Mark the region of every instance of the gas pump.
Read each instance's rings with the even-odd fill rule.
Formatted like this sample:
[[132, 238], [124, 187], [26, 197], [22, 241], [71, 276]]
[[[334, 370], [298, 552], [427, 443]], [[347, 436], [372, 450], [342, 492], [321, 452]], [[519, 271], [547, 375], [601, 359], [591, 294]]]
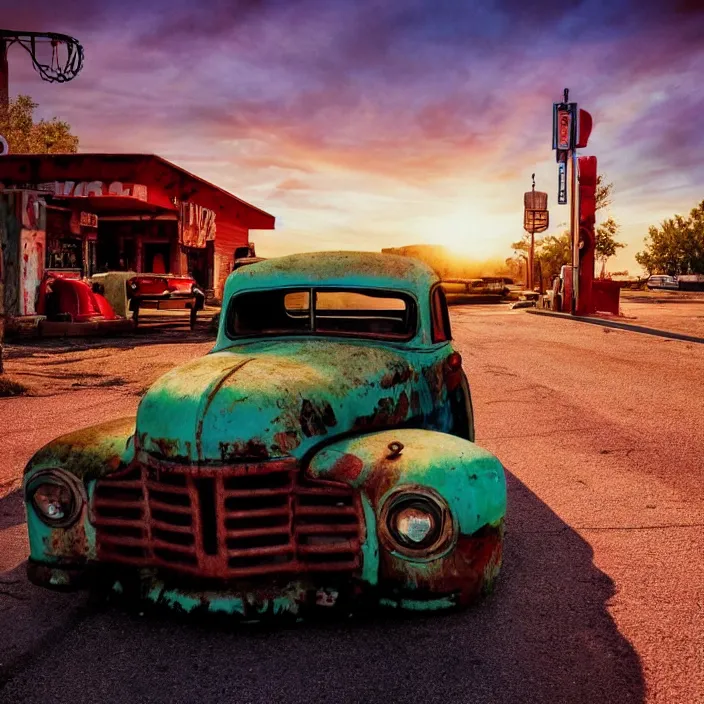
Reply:
[[597, 158], [592, 156], [578, 157], [579, 201], [579, 259], [578, 286], [576, 308], [576, 315], [589, 315], [595, 312], [592, 290], [594, 277], [595, 251], [595, 227], [597, 167]]

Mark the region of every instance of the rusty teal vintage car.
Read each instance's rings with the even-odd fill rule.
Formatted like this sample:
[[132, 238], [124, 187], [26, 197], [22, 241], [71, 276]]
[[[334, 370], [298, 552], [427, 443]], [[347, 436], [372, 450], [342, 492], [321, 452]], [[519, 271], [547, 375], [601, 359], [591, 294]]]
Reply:
[[465, 606], [490, 589], [501, 565], [506, 495], [504, 468], [493, 455], [474, 444], [474, 422], [470, 391], [458, 352], [453, 349], [447, 305], [438, 277], [418, 260], [386, 254], [338, 252], [296, 255], [259, 262], [232, 272], [227, 282], [217, 340], [211, 352], [162, 376], [142, 398], [136, 417], [112, 421], [58, 438], [36, 453], [26, 468], [24, 483], [31, 551], [27, 572], [33, 583], [56, 588], [97, 587], [188, 612], [226, 612], [249, 620], [286, 612], [299, 618], [322, 607], [354, 609], [356, 605], [380, 605], [420, 611]]

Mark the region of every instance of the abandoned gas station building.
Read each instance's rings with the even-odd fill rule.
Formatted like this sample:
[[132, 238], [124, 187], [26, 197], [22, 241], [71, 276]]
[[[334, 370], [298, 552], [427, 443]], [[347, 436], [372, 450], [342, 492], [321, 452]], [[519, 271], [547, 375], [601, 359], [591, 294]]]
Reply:
[[[107, 270], [183, 274], [190, 273], [200, 286], [216, 299], [221, 297], [225, 280], [232, 269], [236, 249], [249, 247], [251, 230], [274, 229], [275, 217], [156, 155], [130, 154], [85, 154], [61, 155], [8, 155], [0, 157], [0, 191], [24, 190], [23, 208], [30, 208], [29, 201], [44, 202], [42, 224], [46, 231], [44, 268], [86, 277]], [[36, 215], [28, 211], [22, 219], [35, 221]]]

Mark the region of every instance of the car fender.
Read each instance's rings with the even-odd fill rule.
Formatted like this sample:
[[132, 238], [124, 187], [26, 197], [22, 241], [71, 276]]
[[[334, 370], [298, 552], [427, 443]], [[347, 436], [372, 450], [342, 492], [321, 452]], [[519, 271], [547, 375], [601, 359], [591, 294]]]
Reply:
[[[62, 469], [75, 477], [85, 490], [83, 506], [75, 523], [65, 528], [47, 526], [37, 515], [28, 502], [27, 506], [27, 518], [30, 548], [30, 563], [54, 564], [68, 567], [82, 564], [88, 559], [95, 558], [95, 531], [89, 520], [88, 503], [95, 481], [101, 477], [126, 467], [134, 456], [133, 436], [135, 425], [135, 417], [126, 417], [96, 425], [58, 437], [35, 453], [25, 468], [23, 486], [25, 497], [33, 479], [39, 473], [51, 469]], [[56, 571], [57, 580], [64, 579], [66, 574]], [[71, 586], [60, 582], [52, 585], [57, 587]], [[29, 569], [30, 579], [33, 572]]]
[[[504, 468], [497, 458], [474, 443], [458, 437], [433, 431], [414, 429], [398, 429], [347, 438], [329, 445], [313, 456], [305, 471], [310, 479], [343, 482], [357, 489], [361, 494], [366, 531], [362, 547], [363, 567], [362, 579], [383, 586], [386, 582], [398, 593], [410, 592], [455, 599], [457, 603], [468, 602], [493, 579], [500, 565], [504, 518], [506, 511], [506, 485]], [[425, 558], [409, 558], [384, 548], [380, 536], [383, 529], [378, 520], [385, 502], [391, 494], [405, 489], [434, 491], [447, 503], [456, 535], [448, 551]]]

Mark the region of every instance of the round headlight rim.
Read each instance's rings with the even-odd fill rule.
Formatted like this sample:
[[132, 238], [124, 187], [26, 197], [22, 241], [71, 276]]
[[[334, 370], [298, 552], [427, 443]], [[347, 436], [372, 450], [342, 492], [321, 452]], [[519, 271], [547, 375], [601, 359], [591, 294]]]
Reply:
[[[378, 522], [378, 530], [380, 541], [392, 554], [397, 554], [407, 559], [419, 562], [428, 562], [439, 558], [447, 554], [455, 544], [457, 535], [455, 521], [447, 503], [443, 497], [431, 488], [415, 485], [409, 485], [397, 488], [383, 500]], [[391, 519], [399, 510], [414, 499], [437, 510], [440, 521], [438, 535], [432, 543], [418, 547], [412, 547], [398, 540], [394, 535], [391, 526]]]
[[[419, 552], [425, 552], [436, 544], [442, 534], [444, 519], [442, 511], [438, 505], [433, 502], [414, 494], [408, 494], [398, 498], [389, 509], [386, 519], [388, 529], [395, 541], [405, 549]], [[410, 543], [408, 538], [399, 532], [397, 524], [401, 513], [410, 509], [420, 511], [431, 517], [432, 529], [423, 540]]]
[[[25, 494], [25, 500], [33, 509], [40, 520], [51, 528], [69, 528], [77, 522], [87, 501], [87, 495], [83, 483], [74, 475], [60, 468], [46, 468], [34, 473], [26, 483]], [[68, 489], [71, 499], [71, 509], [66, 515], [59, 519], [52, 519], [39, 509], [35, 501], [35, 495], [39, 488], [46, 484], [54, 484]]]

